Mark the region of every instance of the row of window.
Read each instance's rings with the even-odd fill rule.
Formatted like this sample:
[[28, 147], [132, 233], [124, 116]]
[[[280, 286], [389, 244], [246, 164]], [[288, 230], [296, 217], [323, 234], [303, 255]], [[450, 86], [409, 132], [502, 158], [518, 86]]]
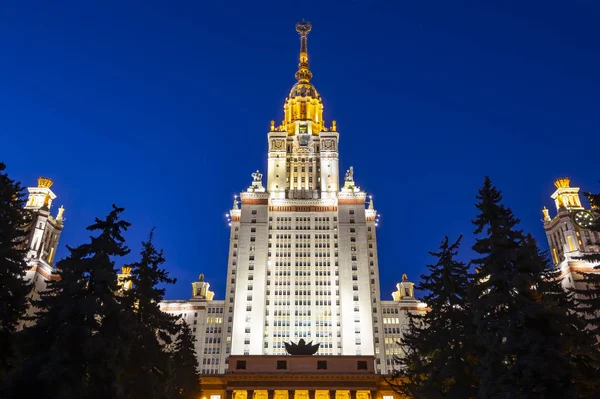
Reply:
[[[276, 369], [281, 370], [288, 370], [288, 364], [287, 360], [276, 360]], [[327, 370], [328, 366], [327, 360], [316, 360], [316, 370]], [[236, 370], [246, 370], [248, 365], [246, 360], [237, 360], [236, 365]], [[356, 365], [357, 370], [368, 370], [368, 365], [367, 361], [357, 361], [357, 367]], [[384, 399], [390, 398], [384, 396]]]

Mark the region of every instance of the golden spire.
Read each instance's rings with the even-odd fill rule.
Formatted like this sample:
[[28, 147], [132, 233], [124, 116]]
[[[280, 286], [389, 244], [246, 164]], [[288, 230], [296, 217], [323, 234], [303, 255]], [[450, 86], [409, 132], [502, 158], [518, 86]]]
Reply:
[[314, 85], [310, 82], [312, 75], [309, 69], [307, 47], [307, 35], [311, 31], [312, 27], [311, 23], [303, 21], [296, 24], [296, 30], [300, 35], [300, 52], [298, 70], [295, 75], [297, 81], [292, 87], [284, 105], [285, 118], [280, 128], [274, 130], [283, 131], [287, 131], [288, 135], [295, 135], [299, 125], [295, 121], [312, 121], [310, 130], [313, 135], [317, 135], [324, 129], [323, 116], [323, 106], [322, 101]]
[[307, 47], [307, 35], [311, 32], [312, 26], [310, 22], [305, 22], [304, 21], [296, 23], [296, 30], [300, 35], [300, 56], [299, 58], [300, 62], [298, 66], [298, 70], [295, 75], [295, 78], [300, 82], [304, 83], [308, 83], [312, 77], [312, 74], [309, 70]]

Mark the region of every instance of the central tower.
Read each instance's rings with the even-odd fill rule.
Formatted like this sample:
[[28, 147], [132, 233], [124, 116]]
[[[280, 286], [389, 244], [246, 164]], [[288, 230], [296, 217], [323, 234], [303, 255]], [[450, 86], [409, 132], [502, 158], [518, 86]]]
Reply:
[[298, 70], [295, 75], [297, 81], [292, 87], [284, 105], [284, 119], [278, 127], [272, 120], [269, 134], [268, 173], [268, 181], [267, 188], [272, 198], [283, 199], [334, 199], [339, 188], [338, 137], [335, 120], [328, 129], [323, 119], [323, 103], [315, 87], [310, 81], [312, 77], [308, 62], [307, 37], [313, 26], [308, 22], [298, 22], [295, 27], [300, 36], [300, 52]]
[[366, 203], [367, 195], [355, 184], [353, 168], [347, 171], [340, 186], [338, 151], [339, 135], [334, 120], [328, 128], [323, 118], [323, 102], [313, 83], [308, 61], [308, 36], [312, 28], [310, 22], [301, 22], [295, 25], [300, 37], [300, 52], [296, 81], [285, 100], [283, 121], [278, 126], [272, 120], [268, 137], [268, 168], [266, 185], [259, 170], [253, 173], [251, 185], [235, 199], [232, 207], [227, 287], [224, 314], [224, 335], [221, 350], [234, 355], [285, 355], [285, 342], [302, 340], [320, 343], [319, 355], [376, 355], [379, 338], [379, 283], [376, 232], [376, 213], [372, 202]]

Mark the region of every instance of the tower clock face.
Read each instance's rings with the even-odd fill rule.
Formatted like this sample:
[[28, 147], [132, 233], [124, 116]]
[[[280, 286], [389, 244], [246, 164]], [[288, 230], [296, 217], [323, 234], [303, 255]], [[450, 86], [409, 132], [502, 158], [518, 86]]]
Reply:
[[576, 211], [573, 215], [573, 220], [576, 225], [582, 228], [586, 229], [591, 227], [594, 222], [594, 217], [590, 212], [582, 210], [578, 210], [580, 211]]

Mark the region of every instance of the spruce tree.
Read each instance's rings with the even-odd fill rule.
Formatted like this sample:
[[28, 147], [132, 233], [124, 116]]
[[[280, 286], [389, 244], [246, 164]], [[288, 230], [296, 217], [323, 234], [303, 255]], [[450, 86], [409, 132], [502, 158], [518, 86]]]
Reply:
[[439, 252], [430, 252], [437, 260], [435, 264], [428, 265], [429, 274], [421, 276], [421, 281], [417, 288], [427, 292], [423, 300], [431, 310], [422, 316], [412, 314], [409, 330], [400, 341], [406, 356], [394, 358], [400, 366], [395, 375], [398, 379], [394, 384], [399, 392], [414, 398], [473, 398], [476, 391], [476, 382], [474, 378], [475, 355], [473, 346], [474, 330], [472, 319], [472, 311], [468, 296], [469, 290], [469, 280], [468, 265], [455, 259], [460, 243], [461, 237], [451, 245], [447, 237], [442, 241]]
[[15, 332], [20, 320], [24, 315], [27, 309], [27, 295], [30, 290], [30, 286], [25, 279], [28, 267], [25, 261], [26, 249], [25, 241], [29, 232], [27, 228], [31, 220], [31, 214], [24, 209], [25, 203], [25, 196], [23, 188], [20, 183], [13, 180], [4, 172], [6, 165], [0, 162], [0, 313], [0, 386], [8, 371], [14, 367], [15, 357]]
[[570, 295], [561, 289], [560, 282], [548, 269], [547, 257], [539, 251], [534, 239], [517, 228], [518, 221], [510, 209], [501, 204], [501, 194], [486, 177], [483, 187], [479, 190], [477, 207], [480, 212], [474, 222], [478, 236], [473, 248], [481, 257], [472, 261], [477, 272], [473, 286], [473, 305], [479, 345], [479, 398], [544, 398], [551, 397], [576, 398], [575, 382], [579, 352], [571, 346], [582, 337], [580, 319], [572, 312], [573, 308]]
[[176, 323], [177, 317], [163, 312], [159, 309], [159, 304], [163, 299], [165, 292], [165, 288], [158, 288], [158, 284], [173, 284], [176, 280], [168, 277], [168, 272], [160, 267], [165, 261], [162, 250], [158, 251], [153, 244], [153, 229], [147, 241], [142, 243], [141, 260], [131, 265], [132, 268], [130, 278], [132, 285], [124, 294], [134, 312], [134, 323], [130, 326], [135, 339], [131, 344], [131, 350], [127, 366], [125, 391], [128, 398], [139, 398], [147, 399], [164, 397], [165, 393], [164, 385], [167, 381], [169, 372], [169, 355], [164, 348], [172, 342], [171, 336], [177, 334], [178, 328]]
[[200, 396], [201, 390], [200, 381], [199, 366], [195, 351], [195, 338], [190, 329], [188, 324], [183, 320], [180, 326], [180, 330], [174, 343], [170, 361], [170, 378], [167, 385], [169, 390], [168, 397], [170, 399], [180, 398], [185, 399], [194, 399]]
[[48, 289], [41, 293], [41, 298], [34, 304], [39, 308], [34, 325], [23, 330], [23, 341], [27, 344], [23, 349], [23, 355], [27, 359], [12, 377], [7, 397], [33, 397], [43, 393], [45, 397], [60, 398], [122, 398], [122, 366], [127, 360], [127, 347], [122, 343], [131, 341], [128, 328], [132, 321], [117, 294], [118, 288], [114, 259], [125, 255], [129, 252], [122, 234], [131, 224], [119, 218], [123, 209], [113, 205], [113, 209], [104, 220], [97, 219], [87, 230], [98, 233], [88, 243], [69, 249], [70, 255], [56, 264], [60, 279], [49, 281]]

